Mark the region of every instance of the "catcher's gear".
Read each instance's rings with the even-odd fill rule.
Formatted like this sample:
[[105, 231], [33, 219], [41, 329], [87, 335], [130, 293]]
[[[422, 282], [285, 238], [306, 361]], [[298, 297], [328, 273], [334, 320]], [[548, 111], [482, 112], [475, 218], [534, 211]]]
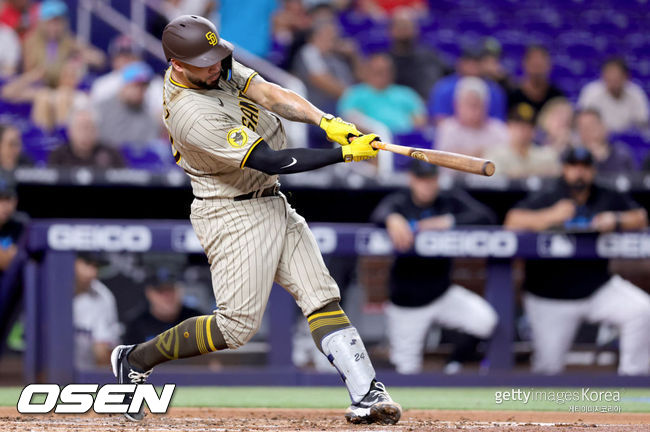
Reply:
[[375, 149], [369, 144], [376, 140], [380, 140], [376, 134], [367, 134], [356, 138], [348, 145], [341, 147], [343, 155], [344, 162], [356, 162], [373, 158], [377, 156], [378, 150]]
[[233, 45], [224, 39], [219, 37], [216, 27], [208, 19], [194, 15], [182, 15], [169, 22], [163, 31], [162, 40], [163, 51], [167, 60], [175, 59], [196, 67], [208, 67], [222, 61], [222, 73], [225, 79], [231, 79]]
[[328, 141], [336, 142], [343, 146], [350, 144], [350, 138], [362, 136], [362, 134], [356, 127], [354, 124], [345, 121], [338, 117], [334, 118], [332, 114], [325, 114], [321, 119], [319, 126], [326, 132]]

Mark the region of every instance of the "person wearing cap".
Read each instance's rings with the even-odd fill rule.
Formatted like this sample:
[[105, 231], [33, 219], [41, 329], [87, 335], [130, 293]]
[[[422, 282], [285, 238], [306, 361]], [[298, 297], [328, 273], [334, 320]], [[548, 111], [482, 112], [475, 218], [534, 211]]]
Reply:
[[[121, 35], [113, 39], [110, 43], [108, 48], [108, 52], [111, 64], [111, 71], [99, 77], [93, 81], [90, 91], [90, 99], [93, 105], [96, 106], [109, 99], [117, 97], [123, 84], [122, 70], [128, 65], [135, 62], [141, 61], [141, 57], [133, 40], [129, 36]], [[150, 80], [146, 90], [145, 99], [145, 103], [146, 109], [152, 117], [157, 120], [162, 116], [162, 90], [163, 82], [162, 77], [156, 74]]]
[[122, 155], [114, 148], [104, 145], [98, 140], [95, 113], [87, 109], [76, 110], [71, 114], [67, 128], [68, 142], [59, 146], [51, 152], [48, 158], [48, 166], [61, 168], [84, 167], [101, 169], [120, 168], [125, 166]]
[[181, 322], [192, 317], [201, 315], [201, 312], [183, 304], [183, 292], [176, 279], [166, 268], [156, 268], [149, 271], [145, 280], [145, 288], [144, 292], [148, 303], [144, 309], [127, 322], [123, 340], [127, 345], [150, 340]]
[[497, 220], [490, 210], [461, 190], [441, 191], [438, 181], [438, 171], [437, 166], [414, 160], [409, 168], [409, 189], [391, 194], [384, 198], [372, 214], [371, 221], [385, 227], [397, 253], [390, 272], [389, 291], [389, 301], [386, 309], [387, 329], [390, 348], [390, 360], [398, 372], [406, 374], [421, 372], [425, 345], [428, 331], [432, 324], [463, 332], [463, 336], [450, 356], [445, 371], [453, 374], [473, 355], [479, 342], [490, 338], [498, 319], [492, 307], [480, 296], [458, 285], [451, 282], [452, 260], [447, 258], [434, 258], [405, 255], [413, 249], [416, 234], [421, 231], [432, 230], [448, 230], [457, 226], [494, 224]]
[[490, 37], [483, 40], [483, 46], [480, 53], [480, 62], [479, 66], [480, 70], [480, 75], [485, 79], [493, 81], [501, 87], [506, 94], [508, 93], [513, 86], [512, 82], [507, 70], [501, 62], [502, 54], [502, 47], [499, 41], [496, 38]]
[[552, 66], [550, 55], [547, 49], [540, 45], [531, 45], [527, 49], [524, 55], [522, 63], [524, 74], [519, 84], [509, 92], [507, 104], [510, 111], [514, 109], [521, 110], [527, 109], [532, 112], [533, 116], [536, 120], [538, 114], [546, 103], [553, 98], [564, 96], [564, 92], [550, 82], [549, 77], [551, 72]]
[[110, 354], [112, 349], [119, 341], [121, 329], [117, 316], [117, 310], [115, 298], [109, 288], [98, 280], [98, 269], [107, 263], [101, 254], [96, 252], [79, 252], [74, 264], [75, 276], [75, 287], [73, 301], [73, 322], [75, 334], [75, 366], [80, 369], [91, 369], [98, 366], [107, 364], [110, 360]]
[[[436, 131], [435, 144], [436, 148], [444, 151], [457, 152], [477, 157], [482, 157], [486, 151], [494, 148], [507, 146], [508, 138], [508, 133], [504, 123], [500, 120], [490, 117], [488, 111], [490, 94], [488, 85], [482, 79], [475, 77], [464, 77], [456, 83], [454, 98], [454, 116], [441, 120]], [[445, 170], [445, 174], [459, 175], [449, 170]]]
[[599, 175], [605, 175], [625, 173], [629, 174], [639, 170], [629, 145], [622, 141], [617, 141], [611, 144], [608, 138], [608, 133], [599, 111], [592, 108], [585, 108], [576, 112], [574, 116], [574, 123], [578, 138], [580, 143], [592, 153], [597, 171]]
[[[532, 371], [549, 375], [559, 373], [565, 369], [566, 357], [581, 322], [604, 323], [617, 327], [620, 335], [619, 375], [647, 375], [650, 370], [650, 296], [639, 288], [615, 274], [610, 274], [607, 259], [548, 259], [526, 260], [524, 283], [524, 308], [531, 327], [533, 348]], [[647, 212], [627, 194], [608, 189], [594, 182], [596, 171], [593, 155], [582, 146], [565, 150], [562, 156], [562, 175], [550, 186], [531, 194], [507, 213], [504, 224], [507, 229], [535, 231], [556, 230], [607, 233], [611, 232], [641, 230], [647, 228]]]
[[459, 81], [464, 78], [471, 77], [475, 77], [482, 80], [487, 87], [489, 97], [486, 99], [488, 106], [487, 113], [489, 117], [498, 119], [505, 120], [506, 116], [506, 95], [499, 85], [492, 81], [481, 78], [480, 57], [480, 52], [473, 48], [465, 48], [456, 62], [456, 73], [448, 76], [439, 80], [431, 90], [428, 99], [428, 109], [430, 118], [436, 124], [454, 114], [455, 98]]
[[[165, 73], [163, 121], [170, 136], [172, 154], [176, 162], [189, 176], [195, 198], [191, 205], [190, 222], [209, 260], [217, 308], [213, 313], [188, 319], [147, 342], [116, 347], [112, 354], [113, 371], [119, 383], [143, 384], [158, 364], [175, 359], [193, 357], [219, 350], [235, 349], [247, 343], [258, 332], [274, 280], [290, 292], [309, 323], [314, 343], [341, 374], [352, 401], [344, 416], [351, 423], [396, 423], [401, 417], [401, 407], [390, 396], [377, 376], [361, 337], [340, 306], [340, 290], [325, 265], [316, 241], [305, 220], [288, 203], [279, 189], [278, 175], [310, 171], [337, 163], [361, 161], [376, 158], [378, 151], [370, 144], [380, 138], [375, 134], [362, 135], [354, 125], [324, 112], [296, 93], [268, 82], [233, 56], [234, 45], [219, 36], [215, 26], [206, 18], [186, 14], [173, 20], [163, 30], [162, 47], [170, 66]], [[321, 127], [328, 138], [341, 146], [324, 149], [290, 148], [280, 117]], [[124, 414], [131, 420], [141, 420], [145, 415], [142, 411]]]
[[153, 118], [147, 110], [145, 102], [145, 97], [149, 84], [153, 77], [153, 72], [150, 66], [143, 62], [132, 62], [122, 68], [120, 72], [121, 76], [121, 87], [116, 97], [106, 99], [97, 106], [99, 137], [102, 142], [117, 149], [125, 143], [132, 143], [138, 146], [143, 146], [148, 142], [160, 136], [161, 125], [159, 119]]
[[59, 83], [64, 64], [72, 57], [77, 57], [85, 64], [97, 68], [102, 67], [105, 61], [105, 57], [101, 50], [83, 44], [75, 39], [74, 35], [70, 32], [68, 20], [68, 6], [62, 0], [45, 0], [40, 5], [39, 15], [40, 21], [36, 29], [27, 36], [24, 43], [24, 72], [35, 71], [42, 75], [44, 82], [51, 87], [56, 87]]
[[530, 176], [549, 177], [557, 176], [561, 170], [556, 150], [550, 146], [538, 145], [533, 141], [535, 133], [535, 127], [532, 115], [529, 110], [515, 110], [509, 114], [507, 125], [509, 138], [507, 146], [501, 145], [489, 147], [484, 157], [494, 162], [498, 168], [496, 175], [512, 178], [525, 178]]

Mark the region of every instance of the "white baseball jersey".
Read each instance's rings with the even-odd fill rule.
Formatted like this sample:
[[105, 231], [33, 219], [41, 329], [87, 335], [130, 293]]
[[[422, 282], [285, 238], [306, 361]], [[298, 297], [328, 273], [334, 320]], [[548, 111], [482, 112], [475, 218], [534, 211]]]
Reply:
[[287, 146], [286, 136], [278, 117], [259, 106], [244, 95], [256, 73], [233, 60], [232, 80], [228, 82], [220, 78], [218, 90], [198, 90], [186, 88], [172, 80], [170, 70], [166, 72], [164, 88], [164, 121], [170, 133], [175, 159], [191, 178], [195, 199], [192, 204], [190, 220], [208, 258], [217, 306], [216, 316], [217, 324], [228, 346], [234, 349], [246, 343], [259, 328], [274, 281], [290, 292], [306, 316], [331, 302], [341, 300], [338, 287], [326, 268], [315, 240], [304, 219], [291, 208], [283, 195], [271, 196], [235, 201], [233, 197], [272, 186], [277, 183], [277, 177], [244, 166], [249, 154], [262, 139], [275, 151]]
[[170, 135], [174, 157], [178, 165], [184, 169], [190, 177], [194, 195], [200, 198], [229, 198], [272, 186], [277, 182], [277, 177], [244, 167], [247, 158], [256, 145], [263, 139], [274, 151], [287, 147], [286, 136], [279, 118], [245, 96], [256, 72], [233, 60], [231, 81], [219, 80], [220, 89], [208, 90], [189, 89], [171, 78], [171, 66], [166, 72], [164, 82], [164, 104], [163, 121]]

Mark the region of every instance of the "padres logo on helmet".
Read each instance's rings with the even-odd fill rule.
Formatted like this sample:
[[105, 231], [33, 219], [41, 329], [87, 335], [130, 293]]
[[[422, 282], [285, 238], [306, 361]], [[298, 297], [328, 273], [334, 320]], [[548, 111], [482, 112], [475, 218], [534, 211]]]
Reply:
[[216, 46], [218, 42], [218, 38], [214, 32], [211, 31], [207, 33], [206, 32], [205, 36], [211, 46]]

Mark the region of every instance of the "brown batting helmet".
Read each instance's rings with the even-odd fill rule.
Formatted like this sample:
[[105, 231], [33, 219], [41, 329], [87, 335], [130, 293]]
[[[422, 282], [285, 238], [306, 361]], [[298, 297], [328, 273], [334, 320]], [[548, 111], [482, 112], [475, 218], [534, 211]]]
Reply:
[[194, 15], [183, 15], [174, 19], [166, 25], [162, 37], [162, 44], [165, 56], [169, 62], [172, 58], [197, 67], [207, 67], [219, 62], [232, 54], [234, 46], [229, 42], [220, 38], [213, 23], [205, 18]]

